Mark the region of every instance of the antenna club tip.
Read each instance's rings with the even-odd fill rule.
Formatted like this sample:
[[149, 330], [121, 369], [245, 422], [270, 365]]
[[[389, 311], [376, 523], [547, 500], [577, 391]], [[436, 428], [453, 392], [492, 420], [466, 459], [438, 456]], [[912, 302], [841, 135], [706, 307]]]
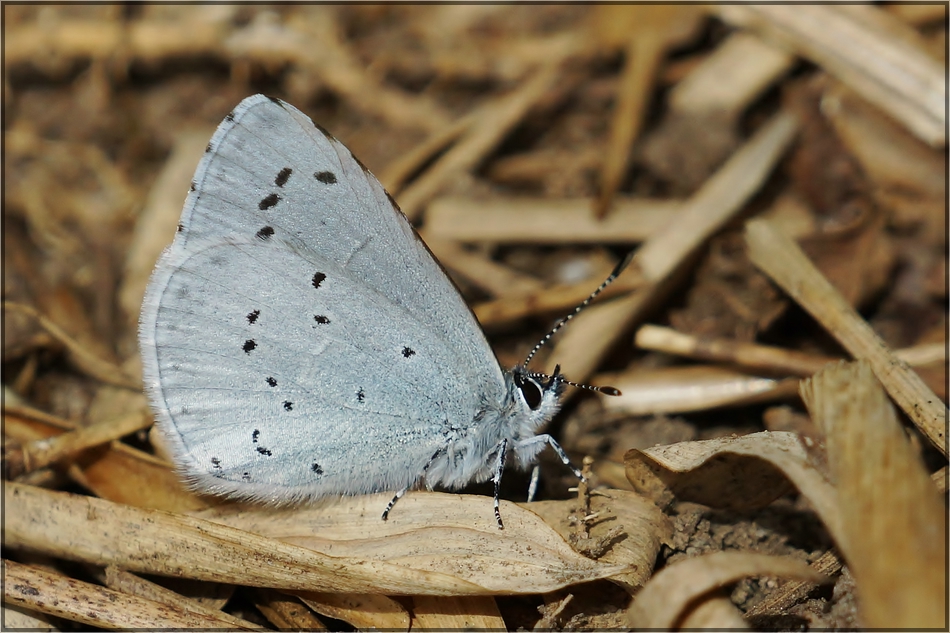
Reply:
[[613, 387], [605, 386], [603, 387], [599, 387], [599, 391], [605, 395], [614, 396], [618, 396], [622, 395], [621, 391]]

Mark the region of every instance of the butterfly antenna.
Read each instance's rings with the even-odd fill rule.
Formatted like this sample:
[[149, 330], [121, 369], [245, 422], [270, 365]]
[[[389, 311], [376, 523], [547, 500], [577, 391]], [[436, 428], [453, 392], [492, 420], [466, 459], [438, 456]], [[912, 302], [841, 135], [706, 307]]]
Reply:
[[579, 388], [612, 396], [617, 396], [621, 395], [620, 390], [609, 386], [597, 386], [578, 383], [564, 378], [560, 371], [560, 365], [556, 365], [554, 372], [551, 376], [538, 372], [528, 372], [527, 376], [537, 379], [554, 378], [568, 385]]
[[[634, 251], [630, 251], [614, 268], [603, 282], [569, 314], [561, 318], [548, 333], [544, 335], [525, 360], [523, 365], [526, 369], [536, 353], [563, 327], [589, 305], [591, 301], [616, 279], [633, 260]], [[582, 385], [562, 377], [562, 381], [569, 385], [614, 396], [620, 395], [620, 392], [612, 387], [595, 387], [591, 385]], [[529, 376], [542, 377], [547, 375], [529, 372]], [[554, 371], [554, 375], [558, 376], [559, 365]]]

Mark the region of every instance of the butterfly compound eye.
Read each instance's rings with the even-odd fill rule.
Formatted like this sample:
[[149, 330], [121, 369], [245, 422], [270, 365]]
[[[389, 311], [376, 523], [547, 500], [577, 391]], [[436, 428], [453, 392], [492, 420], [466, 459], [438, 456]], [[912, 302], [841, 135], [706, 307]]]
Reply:
[[543, 395], [543, 390], [540, 384], [530, 377], [524, 376], [516, 376], [516, 383], [525, 401], [532, 410], [537, 410], [541, 403]]

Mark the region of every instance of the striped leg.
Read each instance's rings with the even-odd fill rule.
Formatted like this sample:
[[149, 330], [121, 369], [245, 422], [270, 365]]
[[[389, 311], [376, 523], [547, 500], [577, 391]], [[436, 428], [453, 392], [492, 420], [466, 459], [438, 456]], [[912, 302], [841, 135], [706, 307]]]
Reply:
[[[412, 484], [411, 484], [398, 491], [390, 501], [382, 514], [382, 520], [386, 521], [390, 512], [398, 500], [408, 491]], [[419, 478], [424, 477], [428, 470], [437, 458], [441, 456], [446, 451], [446, 447], [442, 447], [431, 456], [424, 467], [422, 472]]]
[[495, 468], [492, 480], [494, 484], [494, 512], [499, 530], [504, 528], [500, 513], [499, 505], [500, 501], [500, 490], [501, 480], [507, 453], [508, 439], [504, 438], [496, 445], [497, 455]]
[[[553, 437], [547, 434], [541, 434], [520, 442], [516, 446], [516, 450], [525, 447], [541, 443], [548, 444], [555, 452], [563, 463], [570, 468], [579, 480], [585, 480], [582, 471], [572, 464], [566, 453]], [[534, 473], [532, 473], [532, 482], [529, 491], [529, 501], [533, 497], [532, 492], [536, 489], [536, 485]]]

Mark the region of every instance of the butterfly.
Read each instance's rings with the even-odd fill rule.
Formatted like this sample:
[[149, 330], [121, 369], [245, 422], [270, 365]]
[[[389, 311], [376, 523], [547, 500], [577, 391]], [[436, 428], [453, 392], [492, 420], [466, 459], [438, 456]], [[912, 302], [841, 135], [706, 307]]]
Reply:
[[256, 94], [244, 100], [219, 124], [196, 170], [173, 243], [163, 253], [150, 279], [141, 311], [139, 334], [146, 393], [181, 477], [197, 492], [274, 505], [299, 503], [328, 496], [397, 491], [383, 514], [384, 520], [401, 495], [418, 483], [452, 490], [491, 479], [495, 485], [495, 518], [501, 528], [497, 489], [510, 452], [519, 468], [533, 464], [542, 448], [550, 445], [569, 467], [567, 455], [550, 435], [536, 432], [556, 414], [567, 381], [557, 368], [551, 375], [529, 371], [526, 362], [508, 371], [502, 370], [478, 323], [463, 298], [377, 179], [338, 141], [299, 110], [278, 99]]

